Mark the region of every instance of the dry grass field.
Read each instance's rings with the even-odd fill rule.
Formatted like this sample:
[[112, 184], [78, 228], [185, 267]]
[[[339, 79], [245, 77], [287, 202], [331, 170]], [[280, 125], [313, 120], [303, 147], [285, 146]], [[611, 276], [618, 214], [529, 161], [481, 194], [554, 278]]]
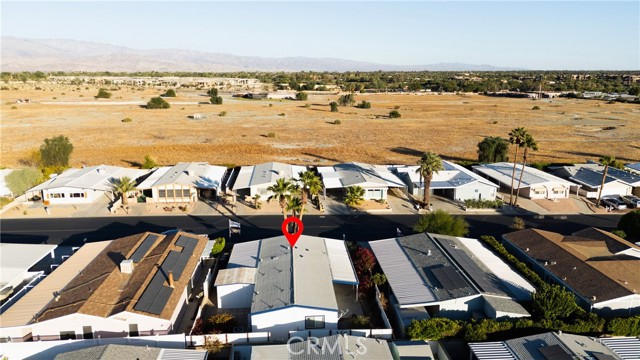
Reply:
[[[11, 90], [1, 90], [1, 166], [13, 167], [32, 150], [38, 148], [44, 138], [62, 134], [68, 136], [75, 147], [72, 157], [72, 165], [112, 164], [125, 166], [139, 164], [147, 153], [161, 164], [172, 164], [179, 161], [207, 161], [213, 164], [246, 164], [275, 161], [303, 164], [325, 164], [349, 161], [376, 163], [414, 163], [420, 151], [433, 151], [448, 159], [476, 159], [477, 143], [487, 136], [506, 136], [510, 130], [519, 126], [525, 126], [538, 141], [540, 150], [532, 154], [531, 161], [553, 162], [580, 161], [608, 153], [626, 161], [640, 161], [640, 105], [569, 99], [538, 100], [494, 98], [477, 95], [357, 94], [356, 101], [366, 100], [372, 103], [371, 109], [341, 108], [339, 113], [330, 113], [328, 103], [337, 99], [338, 95], [309, 95], [309, 101], [237, 99], [223, 93], [224, 105], [210, 105], [203, 91], [178, 91], [178, 97], [166, 99], [173, 105], [167, 110], [148, 110], [139, 106], [163, 91], [155, 89], [136, 90], [124, 88], [114, 92], [111, 99], [94, 100], [98, 88], [41, 84], [42, 90], [35, 90], [35, 85], [10, 83]], [[401, 119], [388, 119], [387, 114], [397, 106]], [[16, 99], [31, 99], [30, 104], [16, 104]], [[195, 113], [203, 115], [201, 120], [189, 119]], [[333, 120], [340, 120], [342, 124], [334, 125]], [[125, 118], [131, 118], [132, 122], [121, 122]], [[536, 104], [541, 110], [531, 110]], [[218, 116], [224, 110], [227, 116]]]

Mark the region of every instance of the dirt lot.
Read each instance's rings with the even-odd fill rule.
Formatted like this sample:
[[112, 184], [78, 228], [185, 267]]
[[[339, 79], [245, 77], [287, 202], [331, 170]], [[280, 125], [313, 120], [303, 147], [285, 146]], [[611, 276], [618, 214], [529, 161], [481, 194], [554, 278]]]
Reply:
[[[374, 163], [414, 163], [419, 153], [427, 150], [436, 152], [449, 159], [476, 159], [477, 143], [487, 136], [507, 136], [511, 128], [525, 126], [538, 141], [540, 151], [532, 154], [531, 161], [581, 161], [607, 153], [628, 161], [640, 161], [640, 105], [566, 99], [538, 100], [494, 98], [477, 95], [358, 94], [355, 99], [371, 101], [371, 109], [340, 108], [338, 113], [330, 113], [328, 103], [337, 99], [338, 95], [309, 95], [309, 101], [237, 99], [223, 93], [224, 105], [209, 105], [203, 91], [178, 91], [178, 97], [166, 99], [173, 104], [169, 110], [148, 110], [139, 106], [164, 91], [156, 89], [122, 89], [114, 92], [111, 99], [94, 100], [98, 88], [40, 84], [41, 90], [35, 90], [35, 85], [9, 84], [10, 90], [1, 90], [1, 166], [13, 167], [45, 138], [63, 134], [69, 137], [75, 147], [71, 165], [87, 164], [137, 165], [147, 153], [163, 165], [182, 161], [207, 161], [213, 164], [245, 164], [276, 161], [304, 164], [324, 164], [348, 161], [360, 161]], [[397, 106], [401, 119], [388, 119], [387, 114]], [[16, 99], [31, 99], [29, 104], [16, 104]], [[192, 114], [202, 114], [201, 120], [189, 119]], [[128, 117], [134, 121], [127, 123], [120, 121]], [[340, 126], [332, 123], [337, 119], [341, 121]], [[541, 110], [531, 110], [536, 104]], [[227, 116], [218, 116], [224, 110]]]

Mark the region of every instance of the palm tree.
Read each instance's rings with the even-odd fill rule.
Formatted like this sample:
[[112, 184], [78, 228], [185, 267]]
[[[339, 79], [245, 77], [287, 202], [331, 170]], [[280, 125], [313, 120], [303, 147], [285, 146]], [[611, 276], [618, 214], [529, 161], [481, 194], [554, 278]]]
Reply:
[[122, 204], [127, 207], [128, 204], [128, 192], [135, 190], [135, 185], [136, 187], [135, 181], [130, 178], [126, 176], [119, 179], [111, 179], [111, 185], [112, 191], [120, 195], [122, 199]]
[[537, 144], [535, 140], [528, 132], [525, 136], [524, 140], [521, 144], [524, 149], [523, 156], [523, 160], [520, 177], [519, 176], [518, 188], [515, 199], [514, 206], [516, 205], [519, 197], [520, 188], [524, 171], [525, 171], [525, 167], [527, 160], [528, 149], [535, 151], [539, 150]]
[[430, 201], [430, 187], [433, 176], [433, 174], [439, 171], [444, 169], [441, 158], [437, 154], [430, 152], [425, 152], [417, 163], [419, 165], [416, 172], [420, 174], [420, 179], [423, 184], [423, 188], [424, 192], [423, 197], [423, 208], [428, 208]]
[[260, 203], [259, 201], [261, 197], [259, 194], [257, 194], [253, 197], [254, 203], [255, 210], [256, 209], [258, 209]]
[[615, 157], [605, 155], [600, 158], [599, 161], [600, 164], [604, 165], [604, 169], [600, 188], [598, 194], [598, 196], [596, 204], [597, 207], [600, 207], [600, 203], [601, 197], [602, 192], [608, 172], [609, 166], [615, 166], [616, 162], [616, 161]]
[[287, 217], [286, 207], [288, 201], [291, 196], [292, 186], [291, 182], [283, 178], [281, 178], [276, 180], [276, 184], [272, 185], [266, 189], [274, 194], [267, 199], [267, 203], [274, 199], [277, 199], [282, 210], [284, 219], [288, 218]]
[[351, 186], [347, 188], [347, 191], [344, 200], [345, 204], [349, 206], [356, 206], [363, 202], [364, 200], [364, 190], [362, 187], [358, 186]]
[[301, 213], [303, 209], [303, 207], [301, 199], [297, 197], [291, 197], [288, 201], [286, 206], [286, 210], [292, 212], [293, 216], [296, 216], [297, 213]]
[[299, 217], [301, 220], [307, 203], [308, 203], [308, 199], [313, 195], [317, 195], [322, 187], [322, 183], [319, 177], [314, 173], [310, 171], [306, 171], [304, 172], [300, 172], [299, 175], [300, 179], [299, 180], [302, 184], [301, 200], [302, 206]]
[[513, 196], [514, 188], [515, 174], [517, 162], [518, 150], [525, 138], [527, 133], [526, 129], [522, 127], [517, 128], [512, 130], [509, 134], [509, 143], [515, 145], [515, 152], [511, 181], [510, 199], [509, 204], [513, 206]]

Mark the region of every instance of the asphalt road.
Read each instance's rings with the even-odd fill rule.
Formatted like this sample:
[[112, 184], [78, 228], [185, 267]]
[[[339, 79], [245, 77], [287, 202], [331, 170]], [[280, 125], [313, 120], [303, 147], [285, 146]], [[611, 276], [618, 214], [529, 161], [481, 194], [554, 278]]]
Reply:
[[[29, 219], [0, 219], [0, 241], [15, 243], [43, 243], [69, 245], [78, 245], [86, 242], [114, 239], [146, 231], [160, 232], [177, 228], [196, 233], [207, 234], [211, 237], [228, 236], [228, 218], [223, 216], [208, 216], [204, 217], [185, 215], [174, 216], [114, 217], [83, 218]], [[344, 236], [349, 241], [367, 241], [395, 237], [397, 227], [405, 234], [412, 233], [411, 228], [417, 219], [418, 215], [347, 215], [343, 216], [303, 216], [304, 234], [340, 239]], [[592, 226], [608, 230], [615, 229], [621, 215], [606, 215], [579, 215], [532, 217], [523, 217], [527, 226], [567, 234]], [[263, 215], [231, 219], [242, 223], [242, 234], [232, 236], [231, 242], [240, 242], [281, 235], [282, 216]], [[492, 235], [498, 237], [510, 231], [509, 226], [513, 220], [513, 216], [491, 215], [470, 215], [464, 217], [470, 225], [469, 237], [477, 238], [483, 235]]]

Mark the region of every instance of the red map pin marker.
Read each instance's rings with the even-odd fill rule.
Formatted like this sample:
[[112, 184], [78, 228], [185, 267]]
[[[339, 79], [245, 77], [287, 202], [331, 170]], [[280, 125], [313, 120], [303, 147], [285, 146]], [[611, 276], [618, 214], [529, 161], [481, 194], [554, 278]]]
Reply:
[[[283, 221], [281, 229], [284, 235], [287, 239], [291, 247], [293, 247], [299, 238], [303, 231], [303, 224], [299, 218], [295, 217], [289, 217]], [[297, 232], [292, 234], [288, 232], [288, 226], [291, 222], [296, 224]]]

